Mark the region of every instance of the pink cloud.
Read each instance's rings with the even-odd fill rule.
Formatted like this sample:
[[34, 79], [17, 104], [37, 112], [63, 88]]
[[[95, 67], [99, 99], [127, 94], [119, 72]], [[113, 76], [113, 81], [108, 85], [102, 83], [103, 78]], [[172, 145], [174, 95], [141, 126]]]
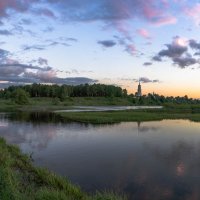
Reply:
[[35, 12], [36, 13], [40, 15], [43, 15], [47, 17], [56, 18], [54, 14], [51, 10], [44, 8], [46, 9], [40, 9]]
[[159, 19], [154, 22], [155, 25], [159, 26], [172, 24], [176, 24], [177, 22], [177, 18], [173, 16], [167, 16], [169, 17], [164, 17]]
[[23, 12], [29, 9], [29, 8], [33, 2], [37, 2], [37, 0], [26, 0], [22, 1], [12, 0], [1, 0], [0, 3], [0, 16], [3, 17], [7, 16], [7, 11], [8, 9], [12, 9], [19, 12]]
[[136, 53], [136, 49], [134, 45], [135, 44], [128, 44], [126, 47], [125, 51], [129, 53], [130, 55], [134, 56]]
[[150, 36], [149, 32], [145, 29], [137, 29], [136, 32], [141, 36], [145, 38], [148, 38], [149, 40]]
[[193, 19], [196, 24], [199, 25], [200, 21], [200, 3], [199, 3], [194, 6], [190, 8], [185, 7], [184, 10], [187, 16], [188, 16]]
[[162, 11], [154, 6], [154, 1], [152, 0], [148, 0], [148, 3], [144, 1], [142, 4], [141, 8], [143, 12], [143, 14], [147, 20], [151, 20], [152, 18], [160, 16], [162, 12], [160, 12]]

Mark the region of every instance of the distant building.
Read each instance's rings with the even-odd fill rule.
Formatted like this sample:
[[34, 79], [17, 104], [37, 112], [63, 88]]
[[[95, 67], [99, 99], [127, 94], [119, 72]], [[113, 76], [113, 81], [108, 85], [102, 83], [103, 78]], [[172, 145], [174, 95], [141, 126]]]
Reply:
[[141, 85], [139, 80], [139, 83], [137, 91], [135, 94], [136, 97], [141, 97], [142, 95], [142, 90]]

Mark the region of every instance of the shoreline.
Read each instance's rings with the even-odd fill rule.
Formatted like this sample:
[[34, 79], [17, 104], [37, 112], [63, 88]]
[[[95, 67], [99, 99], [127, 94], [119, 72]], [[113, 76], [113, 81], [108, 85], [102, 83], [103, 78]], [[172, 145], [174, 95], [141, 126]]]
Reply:
[[45, 199], [52, 200], [70, 199], [79, 200], [126, 200], [126, 198], [116, 195], [111, 192], [105, 193], [96, 192], [95, 194], [88, 194], [81, 190], [79, 186], [73, 184], [64, 177], [59, 176], [52, 172], [47, 169], [36, 167], [32, 164], [31, 157], [25, 154], [23, 154], [17, 146], [8, 144], [6, 142], [3, 138], [0, 138], [0, 176], [1, 180], [0, 189], [0, 199], [3, 200], [13, 199], [14, 200], [22, 200], [26, 199], [33, 200], [41, 200]]

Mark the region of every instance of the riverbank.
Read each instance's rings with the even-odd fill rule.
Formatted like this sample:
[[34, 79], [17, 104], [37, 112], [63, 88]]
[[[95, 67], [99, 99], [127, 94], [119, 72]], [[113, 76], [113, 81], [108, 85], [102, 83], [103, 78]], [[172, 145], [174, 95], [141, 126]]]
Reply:
[[[131, 110], [129, 107], [129, 110], [118, 109], [117, 106], [125, 107], [126, 106], [139, 106], [133, 103], [133, 99], [127, 98], [121, 98], [113, 97], [115, 98], [97, 97], [77, 97], [71, 98], [71, 97], [62, 102], [57, 99], [47, 98], [31, 98], [29, 104], [25, 105], [19, 105], [12, 102], [14, 101], [0, 99], [0, 112], [16, 112], [20, 111], [25, 112], [51, 112], [58, 111], [57, 115], [61, 116], [64, 121], [72, 121], [97, 124], [114, 123], [133, 121], [151, 121], [167, 119], [187, 119], [193, 121], [200, 121], [200, 104], [162, 104], [163, 108], [155, 109], [148, 108], [150, 109]], [[95, 109], [100, 112], [89, 112], [86, 110], [91, 110], [92, 107], [93, 111]], [[103, 112], [102, 108], [106, 110], [109, 106], [110, 110], [104, 111]], [[145, 105], [145, 104], [141, 106], [154, 106], [152, 105]], [[80, 109], [81, 106], [82, 112], [78, 112]], [[77, 106], [79, 108], [77, 111]], [[68, 111], [70, 110], [73, 111], [73, 112]], [[105, 108], [102, 107], [105, 106]]]
[[10, 99], [0, 99], [0, 112], [13, 111], [20, 111], [18, 110], [27, 111], [45, 111], [58, 110], [67, 109], [71, 107], [72, 106], [133, 106], [134, 104], [132, 100], [132, 98], [127, 98], [115, 97], [111, 98], [101, 97], [70, 97], [68, 98], [67, 98], [63, 101], [61, 101], [57, 98], [31, 98], [29, 99], [29, 103], [25, 105], [20, 105], [15, 103]]
[[69, 121], [73, 121], [85, 123], [100, 124], [107, 124], [114, 123], [136, 121], [134, 122], [149, 121], [155, 121], [167, 119], [187, 119], [193, 121], [200, 121], [200, 114], [198, 110], [199, 109], [193, 109], [189, 108], [185, 109], [175, 108], [171, 109], [167, 108], [162, 109], [131, 110], [120, 111], [98, 112], [78, 112], [80, 113], [67, 112], [59, 113], [60, 116], [65, 120]]
[[32, 200], [42, 200], [46, 199], [51, 200], [110, 200], [121, 200], [126, 198], [117, 197], [112, 194], [102, 194], [98, 193], [93, 196], [87, 194], [82, 191], [79, 187], [72, 184], [65, 178], [58, 176], [53, 173], [49, 172], [48, 170], [36, 167], [33, 166], [31, 160], [28, 156], [21, 153], [18, 147], [11, 145], [6, 144], [4, 139], [0, 138], [0, 200], [23, 200], [27, 199]]

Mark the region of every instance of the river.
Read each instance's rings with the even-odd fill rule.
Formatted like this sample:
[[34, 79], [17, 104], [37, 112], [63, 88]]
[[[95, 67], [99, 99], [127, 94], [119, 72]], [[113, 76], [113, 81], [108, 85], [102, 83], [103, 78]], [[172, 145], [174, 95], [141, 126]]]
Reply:
[[130, 200], [175, 199], [187, 200], [188, 199], [200, 199], [200, 128], [200, 124], [186, 120], [167, 120], [151, 122], [126, 122], [110, 125], [95, 125], [76, 123], [62, 123], [59, 118], [55, 114], [43, 113], [21, 114], [0, 114], [0, 136], [5, 138], [9, 143], [19, 145], [22, 151], [32, 155], [35, 165], [45, 167], [63, 176], [67, 177], [75, 184], [79, 184], [84, 191], [91, 192], [109, 190], [119, 194], [126, 194]]

